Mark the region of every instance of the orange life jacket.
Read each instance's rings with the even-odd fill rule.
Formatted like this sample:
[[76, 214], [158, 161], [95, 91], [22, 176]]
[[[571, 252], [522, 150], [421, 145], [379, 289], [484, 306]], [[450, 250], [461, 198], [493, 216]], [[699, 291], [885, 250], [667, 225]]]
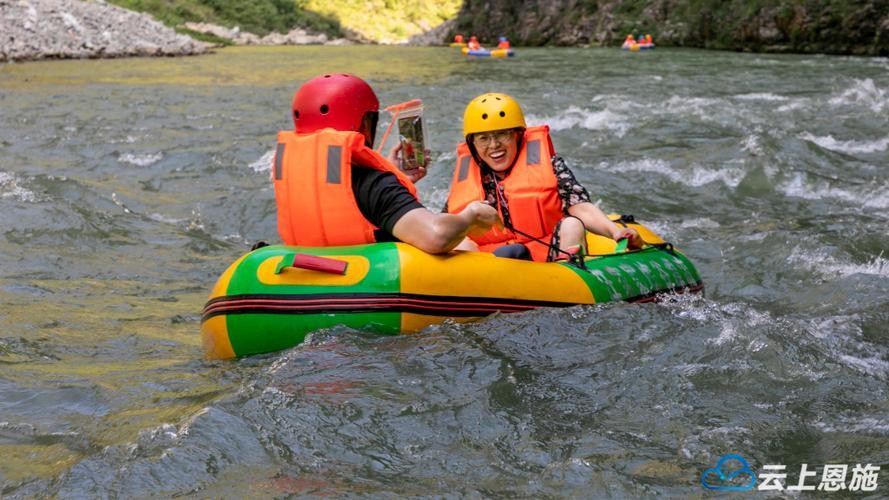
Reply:
[[352, 165], [393, 173], [416, 199], [416, 187], [400, 170], [379, 154], [365, 145], [363, 134], [325, 129], [313, 133], [298, 134], [293, 131], [279, 131], [273, 169], [273, 182], [276, 196], [279, 234], [283, 242], [288, 245], [319, 246], [337, 246], [370, 243], [375, 241], [374, 232], [376, 227], [364, 217], [358, 207], [352, 188]]
[[[548, 243], [557, 224], [564, 216], [563, 204], [558, 192], [558, 181], [553, 170], [552, 159], [554, 149], [548, 132], [549, 127], [545, 125], [527, 128], [515, 163], [505, 178], [499, 182], [503, 185], [511, 221], [515, 229]], [[457, 164], [452, 182], [447, 206], [450, 213], [458, 213], [472, 202], [485, 199], [480, 168], [473, 158], [466, 143], [461, 143], [457, 149]], [[529, 247], [534, 261], [545, 261], [550, 247], [509, 229], [493, 228], [484, 234], [470, 237], [484, 251], [491, 252], [501, 246], [513, 243], [522, 243]], [[498, 202], [498, 211], [502, 214], [502, 208]]]

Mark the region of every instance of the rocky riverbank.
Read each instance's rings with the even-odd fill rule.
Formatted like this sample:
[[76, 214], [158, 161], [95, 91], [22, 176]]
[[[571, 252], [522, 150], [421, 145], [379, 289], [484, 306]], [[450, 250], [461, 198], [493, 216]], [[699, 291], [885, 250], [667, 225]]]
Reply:
[[[71, 0], [0, 0], [0, 62], [48, 59], [105, 58], [136, 56], [173, 56], [204, 54], [217, 45], [196, 40], [186, 35], [180, 34], [147, 14], [135, 12], [97, 0], [93, 1]], [[206, 33], [235, 44], [264, 45], [307, 44], [337, 44], [352, 43], [344, 39], [329, 39], [326, 35], [309, 33], [302, 29], [295, 29], [286, 34], [274, 33], [261, 37], [241, 30], [204, 23], [187, 23], [182, 27], [195, 32]]]
[[97, 1], [63, 0], [0, 0], [0, 61], [17, 61], [53, 58], [103, 58], [131, 56], [167, 56], [200, 54], [209, 51], [210, 45], [180, 34], [149, 16]]
[[310, 33], [301, 28], [296, 28], [285, 34], [273, 32], [263, 37], [236, 28], [229, 28], [209, 23], [202, 23], [186, 22], [183, 27], [194, 32], [211, 35], [217, 38], [226, 40], [234, 45], [317, 45], [321, 44], [332, 45], [340, 45], [353, 43], [349, 40], [340, 38], [329, 38], [325, 33]]

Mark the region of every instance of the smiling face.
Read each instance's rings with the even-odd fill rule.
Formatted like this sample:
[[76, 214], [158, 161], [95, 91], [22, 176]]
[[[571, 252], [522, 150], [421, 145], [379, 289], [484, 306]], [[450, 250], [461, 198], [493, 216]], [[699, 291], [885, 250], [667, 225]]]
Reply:
[[503, 172], [513, 165], [518, 153], [518, 131], [514, 129], [506, 129], [496, 131], [473, 134], [472, 140], [475, 148], [481, 160], [496, 172]]

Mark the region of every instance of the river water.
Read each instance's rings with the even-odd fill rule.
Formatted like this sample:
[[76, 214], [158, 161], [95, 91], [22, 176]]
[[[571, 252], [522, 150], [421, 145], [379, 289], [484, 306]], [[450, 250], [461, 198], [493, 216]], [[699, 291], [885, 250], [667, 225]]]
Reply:
[[[823, 464], [868, 464], [883, 466], [875, 497], [889, 496], [889, 174], [889, 59], [825, 56], [767, 55], [665, 49], [633, 54], [614, 49], [520, 48], [510, 60], [467, 60], [449, 48], [336, 47], [230, 48], [196, 58], [53, 61], [0, 66], [0, 451], [0, 497], [278, 497], [292, 495], [368, 496], [573, 497], [697, 496], [704, 493], [700, 475], [726, 453], [739, 453], [760, 473], [765, 464], [786, 464], [788, 485], [796, 485], [802, 463], [819, 471], [804, 484], [818, 484]], [[199, 313], [217, 276], [256, 240], [277, 241], [270, 163], [277, 130], [290, 127], [289, 102], [298, 84], [323, 72], [355, 72], [373, 84], [385, 105], [422, 97], [435, 164], [418, 188], [428, 206], [438, 209], [445, 201], [466, 102], [484, 91], [507, 92], [520, 100], [531, 124], [550, 123], [556, 147], [605, 211], [633, 214], [683, 250], [699, 268], [707, 293], [654, 304], [609, 304], [496, 316], [471, 324], [442, 324], [415, 336], [379, 337], [342, 327], [318, 332], [306, 343], [284, 352], [216, 363], [202, 360]]]

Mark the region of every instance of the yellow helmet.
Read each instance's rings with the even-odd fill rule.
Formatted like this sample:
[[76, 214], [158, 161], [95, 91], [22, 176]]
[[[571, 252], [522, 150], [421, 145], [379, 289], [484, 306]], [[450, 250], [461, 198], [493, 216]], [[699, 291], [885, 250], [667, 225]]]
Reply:
[[526, 125], [521, 107], [512, 97], [501, 93], [487, 93], [474, 98], [467, 106], [464, 113], [464, 136], [475, 133], [520, 127], [525, 129]]

